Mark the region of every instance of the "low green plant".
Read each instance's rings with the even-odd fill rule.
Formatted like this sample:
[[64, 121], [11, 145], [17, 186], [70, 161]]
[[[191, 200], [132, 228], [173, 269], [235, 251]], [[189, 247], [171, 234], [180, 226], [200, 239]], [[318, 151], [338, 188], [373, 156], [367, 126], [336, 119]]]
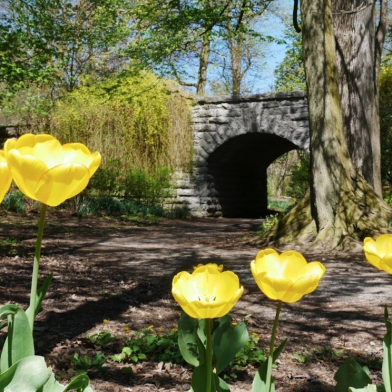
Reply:
[[124, 183], [125, 183], [125, 197], [147, 206], [156, 206], [160, 204], [164, 198], [170, 196], [171, 180], [171, 172], [169, 166], [160, 167], [153, 171], [142, 169], [134, 166], [129, 169], [126, 175]]
[[177, 330], [173, 330], [168, 333], [161, 334], [152, 328], [147, 328], [135, 333], [135, 336], [128, 341], [120, 354], [111, 356], [110, 358], [115, 361], [129, 363], [147, 359], [159, 362], [182, 364], [184, 364], [178, 345], [178, 334]]
[[263, 221], [263, 222], [259, 228], [258, 233], [262, 236], [266, 234], [279, 220], [281, 218], [281, 214], [274, 214], [276, 215], [271, 215], [266, 217]]
[[141, 351], [141, 347], [137, 344], [128, 343], [128, 345], [124, 347], [123, 348], [120, 354], [110, 356], [110, 359], [116, 362], [127, 363], [138, 363], [139, 361], [146, 360], [147, 356], [142, 352]]
[[85, 374], [92, 371], [98, 372], [102, 372], [106, 369], [102, 366], [106, 363], [106, 360], [103, 353], [98, 353], [92, 358], [86, 355], [80, 357], [79, 353], [76, 353], [72, 356], [67, 357], [73, 365], [73, 367], [76, 371], [76, 374]]
[[26, 198], [21, 191], [17, 190], [12, 191], [6, 194], [3, 201], [1, 205], [1, 207], [8, 211], [16, 212], [21, 214], [25, 214], [26, 212], [27, 201]]
[[329, 362], [333, 362], [337, 360], [342, 358], [344, 355], [344, 349], [340, 349], [336, 350], [331, 347], [327, 346], [323, 346], [323, 347], [318, 348], [313, 351], [315, 357], [323, 361]]
[[308, 349], [307, 349], [303, 352], [298, 352], [294, 353], [293, 358], [294, 361], [301, 364], [305, 364], [309, 362], [313, 357], [313, 356], [312, 352]]
[[108, 345], [114, 341], [115, 339], [111, 334], [109, 331], [103, 331], [98, 333], [86, 336], [89, 341], [96, 346], [106, 347]]
[[245, 346], [238, 352], [230, 364], [228, 369], [225, 373], [223, 377], [225, 380], [232, 379], [237, 379], [238, 375], [237, 374], [249, 365], [253, 366], [257, 368], [261, 366], [261, 364], [265, 362], [266, 358], [266, 350], [259, 347], [259, 336], [254, 332], [249, 334], [249, 339]]

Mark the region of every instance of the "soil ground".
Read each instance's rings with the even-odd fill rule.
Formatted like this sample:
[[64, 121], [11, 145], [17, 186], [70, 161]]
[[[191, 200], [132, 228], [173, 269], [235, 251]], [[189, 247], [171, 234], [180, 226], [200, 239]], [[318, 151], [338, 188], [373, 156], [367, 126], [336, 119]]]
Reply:
[[[220, 264], [238, 274], [246, 292], [232, 311], [233, 320], [239, 321], [251, 313], [248, 323], [249, 331], [259, 334], [261, 347], [268, 347], [276, 304], [264, 296], [257, 287], [250, 273], [249, 264], [260, 248], [256, 243], [255, 229], [261, 224], [261, 220], [232, 219], [206, 219], [147, 221], [142, 222], [102, 217], [89, 217], [80, 219], [49, 211], [44, 237], [40, 271], [41, 281], [50, 272], [54, 272], [54, 280], [36, 322], [35, 335], [38, 354], [44, 355], [57, 374], [58, 378], [65, 380], [73, 375], [68, 357], [76, 352], [82, 355], [96, 354], [98, 348], [89, 346], [86, 336], [102, 331], [109, 331], [123, 342], [136, 331], [152, 325], [155, 330], [167, 332], [176, 327], [180, 310], [170, 294], [172, 277], [179, 271], [188, 270], [200, 263], [212, 262]], [[383, 305], [391, 303], [390, 276], [369, 265], [361, 252], [347, 254], [331, 252], [312, 254], [304, 247], [300, 249], [308, 261], [320, 260], [328, 269], [317, 290], [297, 303], [283, 306], [278, 329], [277, 343], [288, 337], [288, 343], [273, 372], [277, 391], [334, 392], [334, 374], [341, 363], [351, 356], [370, 366], [374, 383], [381, 383], [382, 338], [385, 333], [383, 318]], [[27, 307], [38, 216], [34, 214], [22, 217], [15, 214], [0, 212], [0, 303], [16, 303]], [[188, 391], [192, 367], [150, 362], [127, 365], [133, 369], [132, 375], [122, 372], [119, 364], [112, 362], [106, 364], [106, 372], [89, 373], [95, 392], [111, 391], [115, 392]], [[249, 367], [239, 373], [237, 380], [229, 382], [232, 392], [250, 391], [255, 369]], [[109, 348], [118, 354], [122, 347], [117, 343]]]

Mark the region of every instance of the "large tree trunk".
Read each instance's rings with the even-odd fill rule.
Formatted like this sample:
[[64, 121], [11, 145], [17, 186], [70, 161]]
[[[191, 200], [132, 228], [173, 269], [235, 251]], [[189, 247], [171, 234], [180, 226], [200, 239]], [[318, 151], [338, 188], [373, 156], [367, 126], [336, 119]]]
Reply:
[[[377, 49], [377, 41], [380, 37], [375, 36], [375, 17], [376, 3], [372, 1], [355, 0], [351, 2], [344, 0], [333, 0], [333, 9], [334, 33], [336, 41], [336, 46], [340, 100], [343, 117], [343, 124], [351, 159], [356, 169], [372, 186], [376, 192], [381, 195], [382, 191], [380, 163], [381, 165], [380, 146], [380, 129], [378, 109], [378, 73], [380, 57]], [[380, 23], [386, 23], [380, 17]]]
[[[339, 87], [339, 71], [337, 65], [334, 28], [332, 17], [331, 0], [302, 0], [301, 5], [303, 40], [306, 78], [308, 90], [311, 162], [311, 186], [309, 195], [282, 220], [269, 239], [279, 243], [310, 241], [314, 247], [332, 248], [352, 246], [352, 239], [362, 239], [366, 236], [384, 229], [392, 215], [392, 211], [361, 175], [357, 171], [351, 159], [344, 125]], [[352, 137], [362, 138], [362, 134], [353, 134]], [[361, 99], [361, 90], [356, 92]], [[367, 82], [375, 83], [373, 79]]]

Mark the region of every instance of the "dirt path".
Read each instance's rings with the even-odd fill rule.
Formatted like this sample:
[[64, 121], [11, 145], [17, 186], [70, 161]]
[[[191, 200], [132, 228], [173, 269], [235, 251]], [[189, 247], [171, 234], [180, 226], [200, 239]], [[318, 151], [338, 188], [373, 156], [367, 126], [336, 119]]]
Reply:
[[[191, 270], [195, 264], [210, 262], [221, 264], [237, 273], [246, 291], [234, 309], [233, 316], [237, 321], [250, 314], [249, 329], [259, 334], [261, 347], [267, 348], [276, 304], [265, 298], [254, 282], [248, 266], [259, 249], [248, 241], [261, 222], [256, 220], [222, 219], [179, 221], [167, 221], [152, 225], [102, 218], [69, 219], [52, 213], [47, 220], [40, 277], [54, 271], [54, 281], [37, 322], [36, 339], [40, 347], [39, 351], [45, 355], [61, 377], [67, 377], [68, 356], [74, 352], [89, 352], [83, 344], [83, 335], [108, 329], [114, 335], [121, 335], [150, 326], [168, 331], [175, 327], [180, 312], [170, 293], [172, 277], [181, 270]], [[362, 254], [307, 254], [306, 249], [301, 249], [309, 261], [318, 260], [325, 264], [327, 272], [316, 292], [295, 304], [284, 306], [281, 315], [277, 341], [290, 338], [275, 373], [277, 391], [299, 391], [332, 392], [334, 388], [333, 374], [344, 356], [353, 355], [378, 369], [382, 351], [381, 340], [385, 330], [383, 323], [383, 305], [391, 302], [390, 277], [369, 265]], [[36, 217], [21, 218], [10, 214], [1, 215], [0, 238], [1, 260], [0, 303], [15, 302], [25, 306], [29, 290]], [[190, 368], [178, 366], [163, 367], [155, 363], [144, 363], [133, 366], [133, 375], [123, 374], [118, 366], [111, 366], [106, 373], [92, 375], [94, 391], [174, 391], [189, 390]], [[232, 392], [250, 391], [254, 369], [248, 369], [233, 385]], [[294, 359], [310, 356], [304, 365]], [[373, 374], [377, 382], [381, 373], [377, 369]]]

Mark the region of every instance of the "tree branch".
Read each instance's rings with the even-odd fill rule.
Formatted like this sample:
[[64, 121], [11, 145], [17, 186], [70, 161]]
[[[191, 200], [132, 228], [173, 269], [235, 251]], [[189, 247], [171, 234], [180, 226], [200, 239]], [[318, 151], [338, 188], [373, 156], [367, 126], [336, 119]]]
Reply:
[[[380, 17], [376, 32], [375, 53], [375, 69], [378, 70], [380, 69], [381, 56], [387, 30], [388, 16], [387, 4], [387, 0], [380, 0]], [[378, 84], [378, 74], [376, 80]]]
[[300, 0], [294, 0], [293, 13], [293, 25], [296, 32], [299, 33], [301, 32], [301, 29], [298, 24], [298, 1]]

